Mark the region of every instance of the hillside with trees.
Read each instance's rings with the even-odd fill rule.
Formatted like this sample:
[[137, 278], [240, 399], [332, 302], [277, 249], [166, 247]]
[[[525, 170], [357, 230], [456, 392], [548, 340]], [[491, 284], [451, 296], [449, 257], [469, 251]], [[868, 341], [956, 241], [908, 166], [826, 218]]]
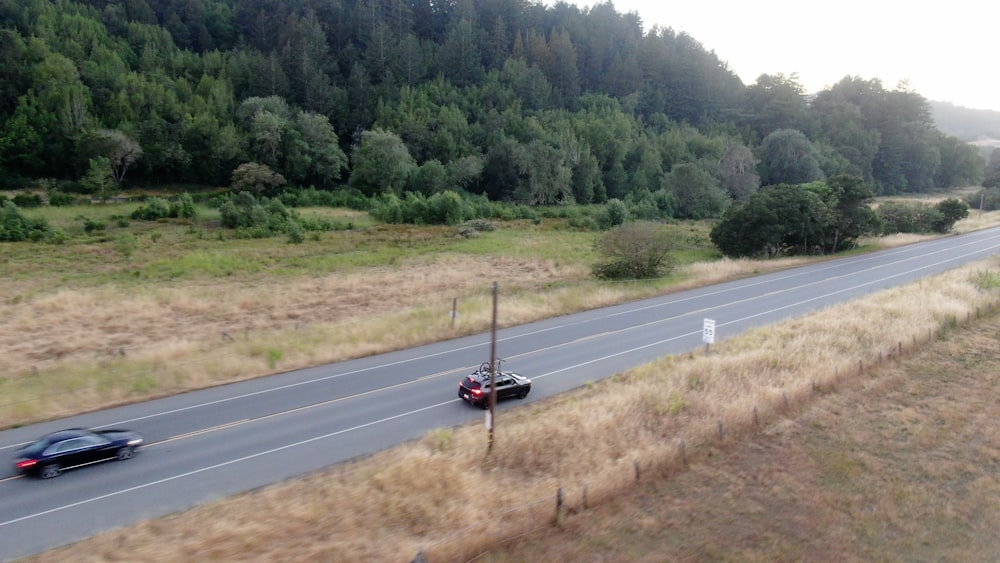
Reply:
[[718, 218], [731, 203], [745, 201], [763, 186], [810, 183], [843, 176], [857, 177], [877, 195], [926, 192], [982, 182], [985, 164], [974, 147], [935, 128], [928, 101], [915, 91], [885, 89], [879, 80], [851, 76], [807, 99], [795, 75], [763, 75], [747, 86], [718, 56], [691, 36], [658, 26], [646, 30], [637, 14], [619, 14], [610, 1], [584, 9], [561, 2], [551, 6], [527, 0], [167, 0], [0, 0], [0, 46], [5, 62], [0, 71], [0, 187], [85, 193], [110, 192], [124, 187], [227, 186], [251, 172], [276, 191], [309, 187], [373, 197], [452, 192], [525, 205], [602, 204], [616, 198], [659, 218]]

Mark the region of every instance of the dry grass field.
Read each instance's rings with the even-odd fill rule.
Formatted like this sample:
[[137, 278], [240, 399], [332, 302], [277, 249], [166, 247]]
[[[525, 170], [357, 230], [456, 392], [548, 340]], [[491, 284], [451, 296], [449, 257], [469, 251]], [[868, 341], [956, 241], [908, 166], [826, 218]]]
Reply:
[[[683, 287], [795, 265], [798, 259], [765, 262], [719, 260], [707, 264], [698, 260], [709, 253], [708, 224], [674, 224], [682, 266], [671, 278], [639, 283], [598, 284], [590, 276], [595, 234], [527, 222], [500, 223], [498, 230], [470, 239], [458, 236], [454, 228], [371, 226], [327, 233], [293, 246], [282, 239], [251, 240], [223, 239], [218, 231], [181, 223], [135, 223], [128, 228], [87, 237], [78, 224], [81, 213], [108, 224], [131, 211], [126, 204], [65, 212], [54, 221], [75, 236], [64, 245], [0, 243], [0, 255], [5, 275], [0, 277], [0, 352], [4, 359], [0, 382], [0, 428], [289, 370], [387, 351], [487, 330], [491, 319], [491, 284], [498, 281], [502, 293], [501, 324], [511, 325], [670, 291]], [[135, 249], [126, 256], [118, 248], [119, 237], [135, 237]], [[458, 304], [454, 323], [451, 314], [452, 304]]]
[[1000, 561], [1000, 374], [1000, 318], [994, 316], [949, 334], [917, 353], [873, 371], [856, 384], [822, 396], [791, 415], [714, 451], [714, 455], [667, 479], [649, 480], [592, 509], [568, 516], [560, 525], [531, 534], [477, 560], [485, 562], [559, 561], [640, 562], [679, 561]]
[[[481, 425], [438, 430], [415, 442], [306, 477], [100, 535], [74, 546], [33, 557], [28, 561], [156, 561], [408, 561], [422, 551], [429, 561], [563, 561], [580, 559], [606, 561], [979, 560], [978, 555], [998, 554], [1000, 434], [996, 423], [1000, 292], [1000, 261], [993, 259], [725, 341], [706, 354], [667, 358], [552, 400], [506, 411], [493, 454], [487, 459]], [[563, 513], [556, 519], [556, 497], [563, 490]], [[495, 492], [487, 503], [482, 496], [486, 488]]]

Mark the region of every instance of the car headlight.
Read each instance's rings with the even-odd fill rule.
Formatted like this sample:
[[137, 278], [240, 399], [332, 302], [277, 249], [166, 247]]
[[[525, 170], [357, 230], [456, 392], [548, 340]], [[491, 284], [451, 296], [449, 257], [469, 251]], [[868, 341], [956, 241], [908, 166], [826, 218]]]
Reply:
[[132, 446], [137, 446], [142, 444], [143, 443], [143, 439], [139, 438], [134, 438], [136, 439], [132, 439], [127, 442], [127, 445]]

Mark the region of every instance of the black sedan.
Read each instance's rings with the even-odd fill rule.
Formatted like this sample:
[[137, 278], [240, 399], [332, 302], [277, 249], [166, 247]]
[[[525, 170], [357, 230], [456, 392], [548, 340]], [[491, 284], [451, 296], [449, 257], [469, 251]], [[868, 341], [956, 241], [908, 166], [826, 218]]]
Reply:
[[124, 460], [134, 457], [143, 443], [143, 437], [137, 432], [126, 430], [108, 430], [94, 431], [78, 428], [53, 432], [17, 450], [14, 462], [17, 473], [32, 475], [46, 479], [58, 476], [62, 471], [113, 459]]
[[[492, 376], [487, 362], [479, 370], [464, 378], [459, 385], [458, 396], [476, 406], [483, 408], [488, 408]], [[515, 397], [521, 400], [527, 396], [531, 388], [531, 379], [513, 372], [499, 370], [496, 387], [498, 391], [497, 400]]]

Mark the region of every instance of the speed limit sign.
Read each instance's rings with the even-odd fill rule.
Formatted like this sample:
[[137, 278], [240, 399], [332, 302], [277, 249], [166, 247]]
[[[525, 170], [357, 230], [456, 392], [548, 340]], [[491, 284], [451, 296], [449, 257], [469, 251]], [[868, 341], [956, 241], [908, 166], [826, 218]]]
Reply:
[[715, 320], [705, 318], [703, 325], [703, 342], [709, 344], [714, 344], [715, 340], [715, 335], [716, 325]]

